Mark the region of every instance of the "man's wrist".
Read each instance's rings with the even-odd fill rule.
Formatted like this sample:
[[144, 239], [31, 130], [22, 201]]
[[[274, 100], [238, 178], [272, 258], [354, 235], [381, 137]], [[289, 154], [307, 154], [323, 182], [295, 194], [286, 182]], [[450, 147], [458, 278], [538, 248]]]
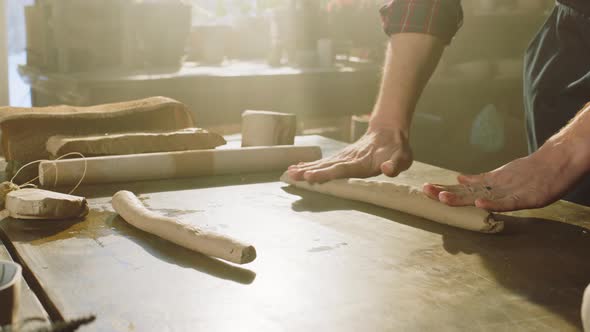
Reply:
[[549, 146], [563, 150], [564, 156], [575, 170], [585, 172], [590, 170], [590, 104], [587, 104], [566, 127], [557, 134], [550, 138], [547, 142]]
[[542, 155], [548, 155], [552, 157], [544, 162], [556, 163], [558, 167], [562, 168], [564, 171], [578, 173], [586, 173], [590, 168], [590, 139], [584, 137], [568, 136], [559, 135], [549, 139], [535, 154]]
[[393, 122], [389, 123], [379, 122], [381, 121], [371, 122], [373, 121], [369, 122], [368, 130], [373, 132], [378, 131], [388, 131], [397, 132], [406, 137], [407, 139], [409, 136], [409, 126], [399, 125], [399, 123]]
[[396, 138], [396, 141], [409, 141], [409, 129], [395, 125], [386, 125], [380, 124], [372, 125], [370, 124], [368, 128], [367, 133], [372, 133], [376, 134], [383, 133], [388, 133], [392, 137]]
[[581, 174], [590, 170], [590, 104], [587, 104], [562, 130], [548, 139], [532, 156], [538, 156], [541, 161], [549, 162], [560, 168], [564, 171], [573, 172]]
[[571, 142], [567, 142], [564, 144], [568, 147], [566, 149], [569, 160], [574, 170], [583, 173], [587, 172], [590, 168], [590, 137], [583, 137], [577, 138], [578, 137], [571, 139]]
[[411, 112], [389, 112], [394, 114], [389, 114], [385, 115], [378, 112], [374, 112], [371, 116], [369, 123], [369, 129], [374, 130], [393, 130], [403, 132], [409, 134], [411, 123]]

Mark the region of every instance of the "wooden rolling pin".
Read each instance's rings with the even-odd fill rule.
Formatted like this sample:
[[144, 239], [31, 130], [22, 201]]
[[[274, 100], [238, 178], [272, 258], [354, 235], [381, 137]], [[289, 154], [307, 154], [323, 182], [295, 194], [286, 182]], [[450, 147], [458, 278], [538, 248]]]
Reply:
[[289, 165], [321, 159], [321, 149], [316, 146], [277, 146], [275, 147], [256, 147], [216, 150], [202, 150], [111, 156], [44, 161], [39, 164], [39, 180], [42, 186], [50, 187], [74, 185], [83, 177], [85, 165], [88, 167], [82, 183], [89, 184], [124, 182], [219, 175], [276, 171], [286, 169]]
[[132, 225], [144, 231], [157, 236], [191, 250], [239, 264], [245, 264], [253, 261], [256, 257], [256, 251], [254, 247], [231, 238], [217, 233], [202, 230], [193, 225], [182, 223], [175, 219], [170, 217], [162, 216], [147, 209], [139, 199], [132, 193], [128, 191], [119, 191], [112, 197], [112, 205], [116, 212], [126, 221]]

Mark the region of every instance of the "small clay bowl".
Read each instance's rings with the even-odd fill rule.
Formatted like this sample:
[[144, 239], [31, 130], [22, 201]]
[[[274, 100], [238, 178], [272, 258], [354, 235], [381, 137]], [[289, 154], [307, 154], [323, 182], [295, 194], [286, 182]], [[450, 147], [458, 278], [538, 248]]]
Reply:
[[11, 325], [16, 321], [20, 294], [20, 289], [22, 272], [22, 268], [19, 264], [9, 261], [0, 261], [0, 305], [0, 327], [6, 325]]

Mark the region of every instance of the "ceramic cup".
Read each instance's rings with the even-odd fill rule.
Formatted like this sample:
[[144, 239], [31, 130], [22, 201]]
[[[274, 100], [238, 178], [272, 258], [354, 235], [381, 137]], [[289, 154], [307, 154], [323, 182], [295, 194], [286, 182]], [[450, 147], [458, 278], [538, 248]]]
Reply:
[[19, 264], [9, 261], [0, 261], [0, 326], [9, 325], [16, 322], [20, 295], [20, 290], [22, 271], [21, 267]]

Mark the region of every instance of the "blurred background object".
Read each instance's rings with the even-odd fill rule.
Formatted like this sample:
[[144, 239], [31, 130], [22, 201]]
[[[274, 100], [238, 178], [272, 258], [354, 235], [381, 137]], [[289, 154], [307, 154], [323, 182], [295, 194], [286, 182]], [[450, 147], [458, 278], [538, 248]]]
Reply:
[[[43, 106], [59, 104], [88, 105], [137, 99], [158, 95], [174, 98], [188, 105], [201, 126], [229, 134], [239, 132], [240, 114], [247, 109], [260, 109], [297, 114], [299, 132], [306, 134], [321, 134], [345, 141], [351, 141], [351, 116], [370, 114], [377, 94], [387, 38], [382, 31], [378, 10], [385, 0], [114, 0], [96, 1], [74, 0], [12, 0], [7, 2], [9, 34], [11, 102], [14, 106]], [[553, 0], [463, 0], [465, 19], [464, 26], [451, 43], [417, 107], [411, 134], [416, 160], [464, 172], [478, 172], [526, 154], [522, 100], [522, 56], [528, 44], [554, 5]], [[493, 138], [486, 134], [495, 130]]]
[[5, 27], [7, 26], [6, 21], [7, 16], [6, 13], [6, 6], [4, 0], [0, 0], [0, 105], [8, 104], [9, 100], [8, 101], [9, 96], [8, 93], [9, 89], [8, 84], [8, 62], [7, 35]]
[[32, 5], [26, 7], [25, 12], [27, 31], [27, 65], [46, 71], [66, 73], [115, 68], [130, 69], [156, 67], [179, 67], [185, 52], [185, 45], [191, 26], [191, 6], [178, 1], [139, 2], [123, 0], [84, 1], [80, 0], [38, 0]]

